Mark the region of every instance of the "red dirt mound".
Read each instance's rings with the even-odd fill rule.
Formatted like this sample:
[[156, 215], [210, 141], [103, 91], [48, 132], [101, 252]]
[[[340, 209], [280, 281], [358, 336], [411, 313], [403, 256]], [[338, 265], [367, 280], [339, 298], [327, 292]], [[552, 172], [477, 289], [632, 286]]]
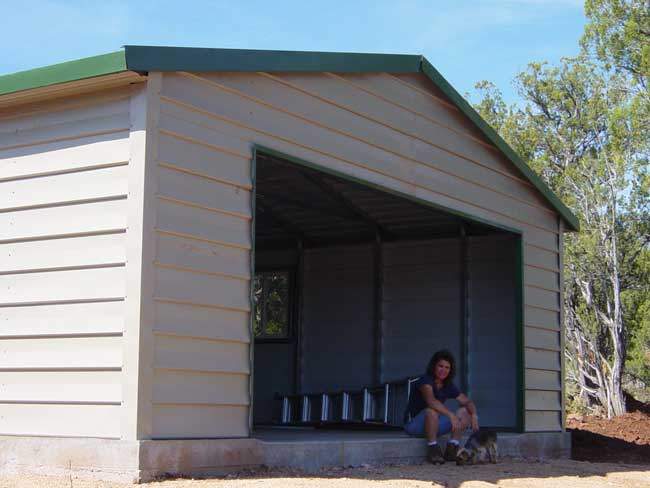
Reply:
[[642, 403], [632, 399], [627, 404], [630, 411], [624, 415], [610, 419], [594, 416], [584, 416], [568, 415], [567, 420], [567, 428], [572, 434], [572, 458], [577, 460], [597, 462], [620, 462], [634, 464], [650, 464], [650, 405]]

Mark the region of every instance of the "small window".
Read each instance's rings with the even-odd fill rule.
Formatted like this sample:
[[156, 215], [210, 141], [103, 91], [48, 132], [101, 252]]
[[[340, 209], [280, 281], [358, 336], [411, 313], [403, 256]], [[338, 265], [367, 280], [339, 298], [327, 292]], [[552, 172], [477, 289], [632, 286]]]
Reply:
[[255, 339], [288, 339], [290, 330], [289, 324], [290, 308], [289, 303], [290, 273], [285, 271], [256, 272], [254, 280], [254, 306], [253, 327]]

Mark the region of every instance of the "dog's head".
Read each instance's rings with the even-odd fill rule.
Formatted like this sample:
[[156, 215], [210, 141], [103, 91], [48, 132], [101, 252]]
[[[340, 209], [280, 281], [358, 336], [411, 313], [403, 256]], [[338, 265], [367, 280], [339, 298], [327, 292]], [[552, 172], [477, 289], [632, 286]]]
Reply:
[[464, 447], [458, 450], [456, 456], [456, 465], [464, 465], [473, 464], [473, 457], [474, 459], [473, 451]]

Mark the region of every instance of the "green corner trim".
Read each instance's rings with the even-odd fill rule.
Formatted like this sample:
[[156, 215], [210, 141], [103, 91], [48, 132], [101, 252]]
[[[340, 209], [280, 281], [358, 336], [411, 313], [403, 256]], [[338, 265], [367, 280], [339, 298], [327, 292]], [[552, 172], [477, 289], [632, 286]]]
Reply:
[[255, 260], [256, 252], [255, 241], [256, 243], [255, 232], [256, 222], [255, 220], [256, 212], [257, 150], [253, 148], [251, 163], [251, 176], [252, 190], [250, 194], [252, 218], [250, 227], [251, 239], [250, 262], [249, 297], [250, 308], [248, 328], [249, 334], [249, 381], [248, 388], [249, 392], [248, 431], [248, 437], [252, 437], [254, 420], [253, 408], [254, 392], [254, 357], [255, 353], [254, 348], [255, 344], [254, 323], [255, 300], [253, 283], [255, 275], [256, 265]]
[[525, 428], [525, 367], [524, 300], [524, 273], [523, 264], [524, 244], [522, 236], [518, 236], [515, 243], [515, 310], [516, 344], [516, 358], [517, 364], [516, 371], [517, 393], [517, 416], [516, 423], [518, 432], [524, 432]]
[[125, 51], [118, 51], [111, 53], [76, 60], [11, 74], [0, 76], [0, 95], [37, 88], [120, 72], [127, 70]]
[[421, 72], [426, 75], [483, 133], [523, 174], [545, 197], [567, 222], [572, 230], [579, 231], [580, 224], [577, 218], [552, 191], [546, 184], [519, 156], [497, 133], [427, 60], [422, 57]]

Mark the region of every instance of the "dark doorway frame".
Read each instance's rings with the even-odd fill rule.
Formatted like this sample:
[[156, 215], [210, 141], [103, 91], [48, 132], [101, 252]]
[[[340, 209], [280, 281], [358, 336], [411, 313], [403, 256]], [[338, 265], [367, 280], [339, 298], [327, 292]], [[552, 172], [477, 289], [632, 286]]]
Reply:
[[[450, 208], [374, 183], [353, 176], [291, 155], [262, 145], [254, 144], [252, 149], [251, 172], [252, 185], [251, 198], [252, 217], [251, 222], [251, 277], [255, 272], [255, 246], [256, 190], [257, 180], [256, 176], [257, 160], [259, 154], [275, 157], [297, 165], [308, 168], [402, 198], [421, 205], [456, 216], [468, 221], [488, 226], [500, 231], [505, 231], [515, 235], [516, 239], [515, 266], [515, 300], [516, 346], [517, 350], [516, 365], [516, 371], [517, 403], [516, 408], [517, 416], [514, 429], [507, 429], [516, 432], [523, 433], [525, 424], [525, 384], [524, 307], [523, 234], [521, 230]], [[253, 308], [253, 292], [251, 287], [250, 295], [251, 313], [249, 323], [249, 332], [251, 338], [249, 352], [250, 373], [249, 380], [249, 433], [253, 433], [254, 375], [254, 353], [253, 322], [252, 312]], [[301, 304], [297, 303], [298, 308], [295, 318], [295, 332], [296, 348], [300, 349], [299, 342], [301, 338]], [[294, 281], [298, 287], [302, 286], [300, 277], [296, 276]], [[463, 329], [463, 337], [467, 337], [467, 330]], [[381, 344], [381, 337], [377, 337], [377, 345]], [[464, 319], [461, 327], [466, 327]]]

